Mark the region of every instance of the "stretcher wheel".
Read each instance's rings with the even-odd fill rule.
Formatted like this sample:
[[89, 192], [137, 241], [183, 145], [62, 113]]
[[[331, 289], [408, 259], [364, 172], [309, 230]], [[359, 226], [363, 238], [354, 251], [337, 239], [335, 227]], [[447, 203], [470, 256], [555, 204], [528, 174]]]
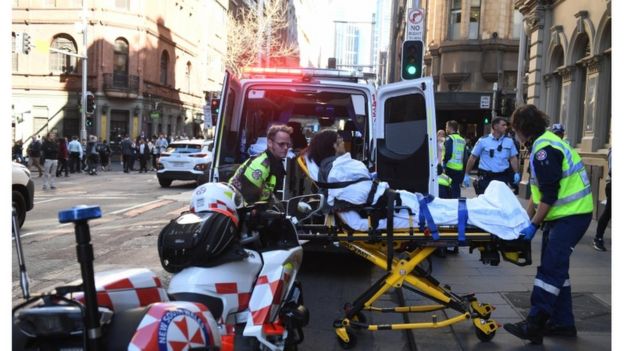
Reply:
[[349, 338], [349, 342], [345, 342], [339, 337], [337, 337], [338, 341], [340, 345], [343, 349], [350, 349], [356, 346], [357, 342], [355, 334], [349, 329], [347, 329], [347, 334]]
[[487, 342], [491, 341], [494, 337], [496, 333], [496, 331], [492, 331], [491, 333], [487, 334], [478, 328], [475, 327], [475, 333], [478, 339], [482, 342]]
[[[353, 321], [366, 324], [367, 323], [367, 319], [365, 315], [360, 311], [358, 312], [357, 312], [352, 320]], [[346, 315], [353, 307], [351, 303], [345, 303], [343, 309]]]

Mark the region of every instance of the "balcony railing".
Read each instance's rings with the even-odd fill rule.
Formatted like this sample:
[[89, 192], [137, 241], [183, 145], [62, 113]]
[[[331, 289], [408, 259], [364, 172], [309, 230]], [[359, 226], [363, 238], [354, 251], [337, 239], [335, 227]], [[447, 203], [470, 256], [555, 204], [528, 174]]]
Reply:
[[131, 94], [138, 94], [139, 84], [139, 77], [134, 75], [130, 75], [117, 73], [103, 73], [104, 81], [104, 91], [110, 91], [121, 92]]

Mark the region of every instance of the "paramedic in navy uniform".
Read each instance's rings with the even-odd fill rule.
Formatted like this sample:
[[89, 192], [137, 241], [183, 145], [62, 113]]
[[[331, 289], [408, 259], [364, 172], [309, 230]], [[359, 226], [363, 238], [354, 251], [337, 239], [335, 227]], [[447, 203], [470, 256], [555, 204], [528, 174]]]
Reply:
[[511, 164], [514, 174], [513, 183], [518, 184], [520, 180], [520, 174], [518, 171], [518, 151], [512, 139], [506, 135], [507, 126], [507, 122], [504, 118], [498, 117], [493, 119], [490, 134], [479, 139], [473, 149], [467, 162], [464, 180], [464, 186], [470, 187], [470, 180], [469, 173], [473, 168], [478, 156], [479, 160], [479, 173], [478, 185], [475, 189], [477, 195], [482, 194], [493, 179], [507, 183], [509, 178], [507, 171]]
[[571, 286], [569, 272], [570, 257], [575, 247], [586, 231], [592, 219], [593, 205], [591, 189], [585, 168], [579, 154], [552, 132], [546, 130], [548, 122], [547, 116], [533, 105], [526, 105], [516, 109], [512, 115], [512, 126], [520, 143], [530, 146], [531, 153], [529, 157], [531, 178], [530, 183], [531, 196], [527, 206], [527, 212], [531, 218], [531, 224], [521, 231], [520, 239], [531, 240], [541, 224], [543, 231], [541, 250], [541, 262], [538, 268], [531, 296], [531, 308], [525, 321], [505, 324], [504, 328], [513, 335], [541, 345], [543, 336], [576, 336], [576, 330], [572, 307]]

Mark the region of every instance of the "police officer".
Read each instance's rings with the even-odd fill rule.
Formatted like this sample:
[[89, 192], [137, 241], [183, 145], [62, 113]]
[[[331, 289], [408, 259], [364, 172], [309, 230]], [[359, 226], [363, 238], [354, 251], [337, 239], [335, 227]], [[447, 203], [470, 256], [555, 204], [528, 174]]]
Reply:
[[518, 184], [520, 180], [520, 174], [518, 171], [518, 151], [512, 139], [506, 136], [507, 126], [507, 121], [503, 118], [497, 116], [492, 122], [490, 134], [479, 139], [472, 151], [466, 166], [466, 173], [464, 177], [464, 186], [470, 187], [470, 180], [469, 173], [472, 169], [478, 156], [479, 160], [479, 178], [475, 190], [477, 194], [482, 194], [493, 179], [507, 183], [509, 176], [507, 172], [511, 164], [514, 173], [513, 180], [513, 184]]
[[282, 161], [287, 155], [288, 151], [291, 146], [291, 136], [293, 129], [285, 125], [273, 125], [268, 129], [267, 136], [267, 150], [245, 161], [237, 170], [228, 182], [240, 190], [246, 202], [250, 203], [269, 200], [277, 185], [282, 183], [285, 171]]
[[554, 134], [558, 136], [565, 142], [569, 144], [569, 141], [566, 139], [564, 139], [565, 133], [565, 128], [563, 124], [559, 123], [556, 123], [552, 125], [550, 129]]
[[461, 190], [460, 188], [464, 171], [464, 151], [466, 146], [466, 142], [458, 133], [458, 124], [455, 120], [451, 120], [446, 123], [446, 132], [448, 136], [444, 144], [445, 153], [444, 154], [443, 161], [445, 172], [451, 179], [451, 191], [450, 198], [459, 198]]
[[592, 219], [593, 203], [590, 185], [583, 162], [577, 152], [552, 132], [546, 130], [547, 116], [533, 105], [527, 105], [517, 108], [512, 115], [512, 126], [520, 143], [531, 145], [531, 153], [529, 158], [531, 175], [530, 182], [531, 197], [528, 203], [527, 210], [532, 223], [521, 231], [521, 238], [531, 241], [539, 226], [543, 225], [541, 264], [538, 268], [531, 296], [531, 307], [526, 321], [505, 324], [504, 328], [512, 334], [522, 339], [526, 339], [536, 344], [541, 344], [544, 335], [577, 336], [572, 308], [571, 287], [569, 273], [570, 256], [587, 229]]

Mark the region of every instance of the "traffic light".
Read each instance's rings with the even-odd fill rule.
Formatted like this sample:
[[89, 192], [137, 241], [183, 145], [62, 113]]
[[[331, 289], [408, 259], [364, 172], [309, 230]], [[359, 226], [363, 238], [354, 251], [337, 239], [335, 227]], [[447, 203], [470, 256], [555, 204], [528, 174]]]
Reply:
[[216, 124], [219, 112], [220, 99], [216, 98], [212, 98], [214, 99], [211, 99], [210, 106], [212, 122], [213, 127]]
[[489, 117], [487, 116], [485, 116], [483, 121], [484, 125], [486, 125], [490, 124]]
[[86, 112], [87, 114], [91, 114], [95, 113], [96, 105], [95, 101], [95, 97], [92, 93], [88, 92], [87, 91], [86, 100], [86, 107], [87, 105]]
[[93, 127], [94, 123], [94, 118], [92, 117], [87, 117], [86, 120], [86, 127]]
[[503, 103], [503, 99], [502, 90], [498, 89], [494, 91], [494, 95], [493, 99], [494, 103], [494, 111], [499, 115], [501, 115], [501, 111]]
[[23, 33], [22, 36], [22, 51], [24, 54], [28, 54], [30, 52], [32, 43], [31, 42], [31, 38], [29, 34], [27, 33]]
[[404, 80], [420, 78], [422, 75], [423, 49], [423, 42], [419, 40], [409, 40], [403, 42], [402, 53], [401, 68], [402, 66], [401, 75], [402, 79]]

